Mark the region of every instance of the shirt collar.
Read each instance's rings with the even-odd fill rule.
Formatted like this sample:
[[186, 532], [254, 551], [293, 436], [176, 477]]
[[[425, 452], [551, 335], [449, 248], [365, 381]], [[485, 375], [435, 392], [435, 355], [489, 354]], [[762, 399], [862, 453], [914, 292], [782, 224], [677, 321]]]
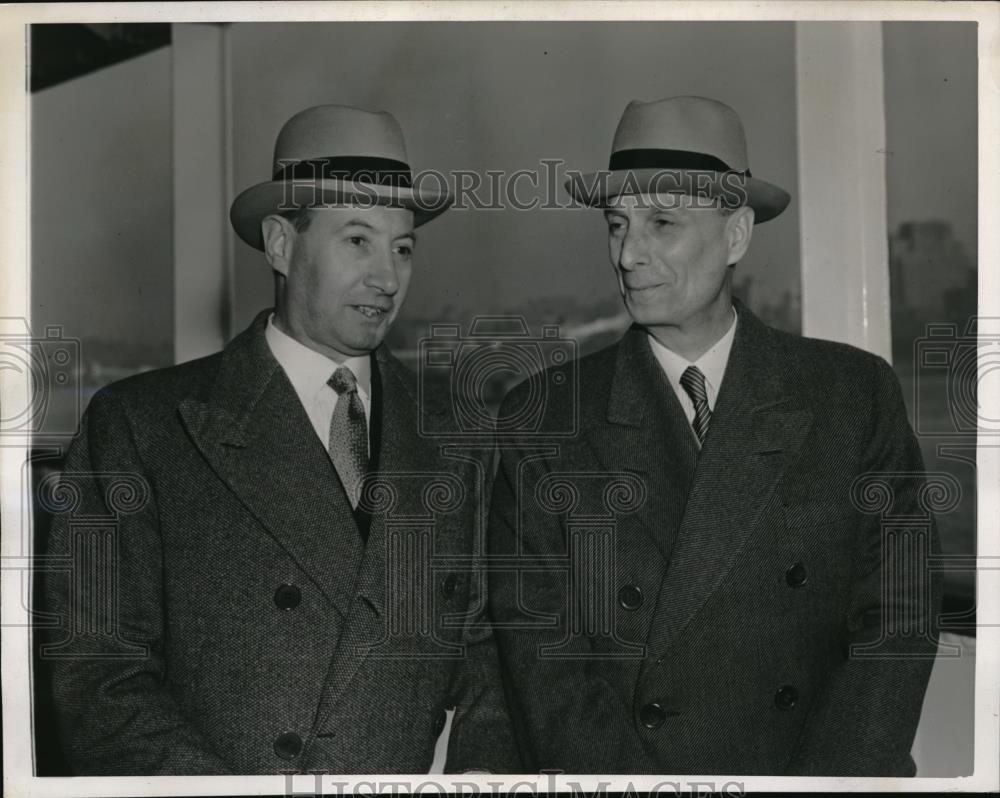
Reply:
[[733, 320], [727, 332], [695, 362], [691, 362], [667, 348], [650, 334], [649, 339], [653, 353], [676, 391], [680, 385], [680, 377], [689, 366], [695, 366], [704, 374], [709, 391], [713, 397], [717, 395], [720, 388], [733, 342], [739, 315], [733, 307]]
[[362, 399], [368, 399], [371, 387], [371, 367], [370, 356], [366, 355], [348, 358], [339, 363], [316, 351], [311, 349], [278, 328], [274, 323], [274, 313], [268, 319], [265, 335], [268, 344], [273, 354], [285, 372], [299, 397], [314, 397], [323, 389], [338, 366], [347, 366], [356, 377], [359, 393]]

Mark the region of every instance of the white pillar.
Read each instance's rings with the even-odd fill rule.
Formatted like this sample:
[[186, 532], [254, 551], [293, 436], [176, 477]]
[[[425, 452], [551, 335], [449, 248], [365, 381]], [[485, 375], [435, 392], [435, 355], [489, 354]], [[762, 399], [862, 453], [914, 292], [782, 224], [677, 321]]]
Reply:
[[891, 359], [888, 252], [886, 208], [884, 82], [881, 22], [796, 22], [796, 52], [803, 327], [804, 335], [850, 343]]
[[174, 271], [175, 362], [182, 362], [220, 350], [227, 340], [232, 286], [228, 205], [230, 200], [228, 62], [225, 28], [215, 24], [173, 24], [172, 28], [173, 72]]

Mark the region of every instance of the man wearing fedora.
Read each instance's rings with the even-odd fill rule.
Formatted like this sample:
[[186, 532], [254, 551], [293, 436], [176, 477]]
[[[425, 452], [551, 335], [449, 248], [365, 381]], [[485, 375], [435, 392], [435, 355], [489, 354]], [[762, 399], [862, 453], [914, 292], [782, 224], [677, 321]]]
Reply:
[[[508, 563], [490, 574], [490, 602], [512, 718], [526, 768], [593, 773], [733, 774], [906, 776], [915, 774], [910, 751], [935, 651], [940, 584], [913, 554], [937, 551], [934, 527], [889, 533], [865, 501], [886, 495], [896, 518], [926, 519], [923, 466], [893, 371], [881, 358], [843, 344], [804, 338], [769, 328], [732, 296], [732, 273], [749, 246], [755, 224], [778, 217], [790, 200], [786, 191], [750, 175], [743, 127], [734, 109], [701, 97], [675, 97], [653, 103], [630, 102], [617, 128], [609, 170], [572, 180], [566, 186], [577, 201], [603, 210], [618, 287], [634, 323], [616, 344], [576, 362], [580, 390], [575, 408], [560, 393], [544, 408], [551, 418], [539, 428], [580, 430], [567, 438], [527, 437], [503, 447], [491, 508], [490, 555]], [[501, 415], [525, 401], [525, 388], [514, 388]], [[912, 548], [890, 545], [904, 537]]]
[[408, 292], [416, 228], [447, 209], [450, 196], [413, 187], [400, 127], [392, 116], [338, 105], [306, 109], [284, 124], [276, 143], [273, 178], [238, 195], [230, 216], [239, 238], [263, 252], [275, 276], [276, 301], [219, 354], [113, 383], [93, 398], [67, 456], [59, 494], [67, 499], [54, 519], [51, 556], [70, 565], [47, 580], [48, 609], [60, 623], [47, 645], [62, 744], [75, 774], [426, 773], [452, 707], [447, 770], [513, 770], [509, 721], [498, 686], [494, 642], [472, 609], [483, 605], [476, 544], [482, 477], [474, 461], [445, 457], [434, 442], [419, 435], [420, 414], [440, 411], [417, 403], [415, 381], [382, 343]]

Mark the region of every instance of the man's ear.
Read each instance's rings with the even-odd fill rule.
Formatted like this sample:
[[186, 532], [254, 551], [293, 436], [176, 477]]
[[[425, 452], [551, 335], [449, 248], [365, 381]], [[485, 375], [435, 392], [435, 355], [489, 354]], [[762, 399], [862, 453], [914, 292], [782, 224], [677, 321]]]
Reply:
[[726, 232], [729, 250], [728, 265], [734, 265], [742, 259], [748, 249], [752, 236], [754, 224], [754, 210], [746, 205], [734, 210], [726, 219]]
[[261, 223], [261, 230], [265, 256], [273, 270], [287, 277], [296, 235], [294, 225], [286, 218], [273, 214], [264, 218]]

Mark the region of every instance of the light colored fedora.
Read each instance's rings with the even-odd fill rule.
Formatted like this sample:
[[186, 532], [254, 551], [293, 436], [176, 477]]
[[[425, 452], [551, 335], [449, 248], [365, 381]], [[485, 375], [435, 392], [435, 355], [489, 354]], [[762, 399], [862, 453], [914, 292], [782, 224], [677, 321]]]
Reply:
[[763, 222], [778, 216], [790, 202], [790, 195], [779, 187], [751, 176], [743, 126], [737, 113], [727, 105], [711, 99], [693, 96], [680, 96], [647, 103], [633, 100], [626, 108], [615, 133], [608, 170], [573, 176], [566, 183], [566, 188], [576, 201], [592, 207], [603, 207], [616, 197], [627, 194], [684, 193], [720, 198], [728, 205], [748, 204], [755, 212], [755, 222]]
[[422, 225], [445, 211], [454, 200], [438, 179], [432, 186], [414, 185], [400, 125], [388, 112], [372, 112], [347, 106], [323, 105], [301, 111], [286, 122], [279, 133], [275, 147], [272, 180], [249, 187], [235, 198], [230, 210], [230, 219], [238, 235], [251, 246], [262, 250], [261, 223], [266, 216], [304, 207], [344, 205], [354, 203], [357, 208], [375, 204], [408, 208], [414, 212], [414, 226]]

